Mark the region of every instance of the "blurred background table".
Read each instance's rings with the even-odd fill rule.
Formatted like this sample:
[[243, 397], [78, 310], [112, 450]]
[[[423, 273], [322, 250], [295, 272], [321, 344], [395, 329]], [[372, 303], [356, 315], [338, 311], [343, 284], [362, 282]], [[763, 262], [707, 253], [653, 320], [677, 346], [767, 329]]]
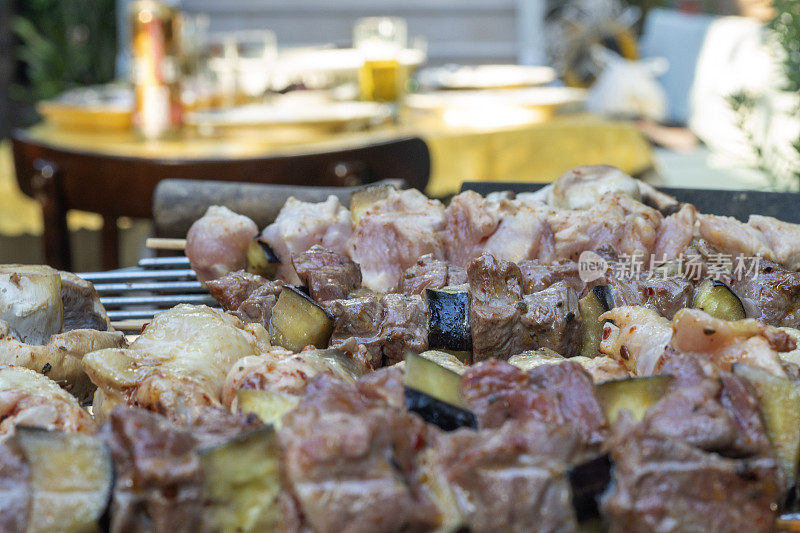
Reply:
[[[452, 116], [423, 112], [402, 113], [399, 121], [382, 124], [360, 131], [323, 131], [314, 128], [292, 129], [233, 129], [207, 137], [187, 129], [175, 137], [157, 140], [144, 140], [129, 132], [98, 132], [65, 130], [55, 125], [44, 123], [17, 133], [27, 141], [60, 150], [150, 160], [190, 161], [195, 160], [231, 160], [345, 149], [414, 136], [421, 137], [429, 148], [432, 171], [425, 191], [432, 196], [445, 197], [458, 191], [463, 181], [550, 181], [571, 167], [583, 164], [613, 164], [632, 174], [642, 173], [652, 166], [651, 147], [632, 123], [604, 119], [583, 113], [558, 115], [541, 109], [538, 113], [478, 114], [471, 116], [467, 113], [454, 121]], [[14, 182], [6, 143], [0, 150], [0, 193], [0, 232], [5, 235], [41, 234], [43, 230], [41, 206], [22, 194]], [[71, 211], [67, 217], [69, 230], [97, 230], [103, 228], [103, 219], [97, 214]], [[96, 194], [111, 206], [124, 206], [126, 198], [113, 196], [109, 190], [97, 190]], [[130, 227], [130, 221], [122, 220], [123, 226]], [[120, 215], [128, 214], [120, 207]]]

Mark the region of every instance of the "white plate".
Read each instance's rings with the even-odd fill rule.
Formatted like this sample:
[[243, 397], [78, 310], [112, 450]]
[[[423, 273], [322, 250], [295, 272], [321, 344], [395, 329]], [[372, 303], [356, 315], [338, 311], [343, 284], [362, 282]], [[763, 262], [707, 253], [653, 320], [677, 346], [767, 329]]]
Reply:
[[442, 91], [438, 92], [409, 94], [403, 103], [409, 108], [430, 111], [434, 111], [457, 107], [479, 107], [500, 104], [527, 108], [544, 107], [562, 107], [568, 105], [582, 104], [586, 97], [586, 90], [563, 87], [534, 87], [536, 88], [497, 90], [481, 90], [452, 92]]
[[193, 126], [209, 128], [295, 126], [329, 128], [342, 127], [363, 127], [386, 120], [391, 114], [391, 108], [387, 105], [368, 102], [298, 102], [282, 104], [256, 104], [224, 109], [192, 112], [187, 115], [186, 123]]
[[499, 65], [460, 66], [451, 65], [442, 67], [424, 69], [418, 73], [417, 78], [420, 84], [425, 87], [447, 89], [481, 89], [534, 86], [550, 83], [556, 78], [555, 70], [549, 67], [540, 66]]

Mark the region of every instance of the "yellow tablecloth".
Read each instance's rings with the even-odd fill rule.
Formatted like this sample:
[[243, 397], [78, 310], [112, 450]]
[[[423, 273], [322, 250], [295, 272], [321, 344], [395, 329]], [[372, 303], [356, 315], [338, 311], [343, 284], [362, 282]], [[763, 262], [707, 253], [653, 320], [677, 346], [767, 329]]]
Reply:
[[[432, 116], [410, 118], [400, 126], [392, 125], [365, 132], [330, 135], [314, 139], [313, 145], [318, 147], [364, 143], [404, 135], [420, 135], [427, 143], [431, 153], [432, 171], [427, 193], [433, 196], [443, 196], [458, 191], [463, 181], [521, 181], [550, 182], [571, 167], [584, 164], [611, 164], [633, 175], [652, 167], [652, 152], [650, 146], [633, 125], [627, 122], [611, 121], [584, 114], [558, 115], [544, 122], [493, 128], [451, 126]], [[285, 152], [310, 146], [293, 140], [276, 141], [263, 133], [226, 139], [192, 138], [152, 142], [140, 141], [130, 134], [110, 134], [65, 132], [48, 125], [40, 125], [31, 130], [40, 140], [60, 146], [142, 157], [245, 157], [259, 154]], [[4, 140], [0, 145], [0, 235], [41, 234], [42, 224], [38, 203], [20, 193], [14, 178], [10, 142]], [[99, 216], [73, 211], [68, 218], [70, 228], [98, 229], [101, 223]]]

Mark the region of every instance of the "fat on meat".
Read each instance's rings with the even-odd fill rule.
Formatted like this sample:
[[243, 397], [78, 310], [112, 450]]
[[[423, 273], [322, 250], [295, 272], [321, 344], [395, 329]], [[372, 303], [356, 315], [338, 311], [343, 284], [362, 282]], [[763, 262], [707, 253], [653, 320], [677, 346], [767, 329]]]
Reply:
[[187, 234], [185, 252], [199, 280], [203, 282], [219, 278], [231, 272], [244, 269], [246, 265], [246, 254], [249, 243], [258, 233], [258, 227], [252, 220], [245, 216], [237, 214], [223, 206], [210, 206], [203, 217], [193, 223]]
[[387, 292], [396, 288], [403, 272], [414, 264], [422, 255], [431, 254], [438, 259], [443, 259], [445, 255], [444, 239], [442, 231], [445, 226], [445, 208], [439, 201], [429, 199], [420, 191], [410, 189], [402, 191], [391, 191], [387, 198], [379, 201], [362, 214], [353, 232], [349, 245], [350, 257], [361, 267], [363, 285], [373, 290]]
[[608, 246], [621, 255], [648, 258], [656, 245], [657, 231], [663, 218], [659, 212], [618, 191], [607, 193], [591, 207], [585, 210], [567, 210], [551, 208], [547, 213], [547, 219], [553, 231], [555, 240], [554, 259], [577, 260], [583, 251], [599, 249]]
[[350, 211], [341, 205], [337, 197], [330, 195], [325, 202], [314, 203], [304, 202], [291, 196], [286, 202], [273, 223], [267, 226], [263, 231], [260, 238], [270, 246], [281, 261], [278, 271], [279, 278], [288, 283], [296, 284], [301, 282], [292, 263], [292, 257], [304, 253], [315, 245], [319, 245], [332, 252], [348, 255], [348, 243], [353, 231]]

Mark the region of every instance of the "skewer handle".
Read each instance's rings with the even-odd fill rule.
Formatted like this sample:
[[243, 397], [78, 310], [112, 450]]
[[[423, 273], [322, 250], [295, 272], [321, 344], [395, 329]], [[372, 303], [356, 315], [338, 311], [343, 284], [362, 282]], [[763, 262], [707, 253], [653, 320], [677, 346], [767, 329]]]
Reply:
[[146, 247], [152, 249], [183, 251], [186, 245], [186, 239], [170, 238], [148, 238], [146, 241]]

